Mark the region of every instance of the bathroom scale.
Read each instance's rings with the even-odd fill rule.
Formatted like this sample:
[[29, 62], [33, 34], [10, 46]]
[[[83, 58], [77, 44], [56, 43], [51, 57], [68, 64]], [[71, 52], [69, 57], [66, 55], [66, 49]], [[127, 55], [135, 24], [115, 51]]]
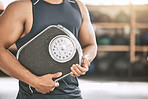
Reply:
[[44, 29], [44, 30], [34, 37], [20, 48], [17, 52], [17, 58], [20, 63], [27, 69], [34, 74], [38, 76], [46, 75], [47, 74], [51, 74], [59, 72], [62, 72], [62, 76], [56, 79], [53, 80], [58, 81], [65, 77], [69, 75], [71, 71], [70, 68], [73, 64], [81, 64], [82, 57], [83, 55], [81, 46], [79, 42], [72, 32], [71, 32], [66, 28], [61, 25], [51, 25]]

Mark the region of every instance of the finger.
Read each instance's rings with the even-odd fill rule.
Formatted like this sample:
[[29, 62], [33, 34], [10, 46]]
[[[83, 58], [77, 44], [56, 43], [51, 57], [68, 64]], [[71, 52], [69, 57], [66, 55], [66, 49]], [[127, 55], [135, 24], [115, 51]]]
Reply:
[[81, 67], [80, 65], [76, 65], [79, 70], [81, 71], [81, 75], [85, 75], [88, 70], [88, 67]]
[[61, 76], [62, 76], [62, 72], [57, 72], [59, 73], [51, 74], [52, 76], [52, 78], [57, 78]]
[[73, 73], [74, 72], [70, 72], [70, 75], [73, 77], [75, 77]]
[[85, 64], [87, 59], [85, 58], [84, 57], [81, 63]]
[[50, 91], [49, 88], [46, 92], [47, 93], [51, 92]]
[[87, 73], [85, 72], [84, 72], [80, 75], [85, 75]]
[[85, 58], [83, 58], [83, 60], [81, 62], [83, 65], [85, 63], [84, 59], [85, 60]]
[[59, 83], [57, 82], [55, 82], [55, 87], [59, 87]]
[[52, 88], [52, 89], [49, 90], [52, 91], [56, 88]]
[[42, 94], [46, 94], [46, 92], [42, 92]]
[[90, 62], [85, 58], [84, 58], [81, 64], [83, 66], [90, 66]]
[[36, 89], [37, 92], [44, 94], [46, 94], [46, 91], [42, 90], [40, 90]]
[[81, 67], [81, 66], [77, 64], [78, 65], [76, 65], [78, 69], [82, 72], [83, 72], [83, 73], [88, 71], [88, 67]]
[[78, 76], [76, 77], [81, 76], [73, 69], [75, 68], [71, 67], [71, 71], [72, 71], [74, 75], [75, 73], [75, 76]]
[[50, 91], [50, 89], [46, 88], [46, 93], [49, 93]]
[[54, 90], [56, 88], [54, 87], [46, 87], [46, 93], [48, 93]]
[[85, 68], [80, 66], [81, 65], [77, 65], [77, 68], [81, 71], [81, 75], [85, 75], [88, 70], [88, 68], [86, 66]]
[[79, 70], [78, 65], [73, 65], [75, 66], [72, 66], [76, 72], [80, 75], [83, 73], [81, 72], [83, 71]]

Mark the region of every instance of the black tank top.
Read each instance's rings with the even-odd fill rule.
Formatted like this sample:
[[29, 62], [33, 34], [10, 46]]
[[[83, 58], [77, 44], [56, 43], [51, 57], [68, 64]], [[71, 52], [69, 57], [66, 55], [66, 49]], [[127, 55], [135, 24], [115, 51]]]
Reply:
[[[35, 36], [47, 27], [51, 25], [57, 25], [59, 24], [65, 27], [71, 31], [75, 36], [77, 39], [78, 37], [78, 36], [82, 21], [82, 16], [78, 5], [76, 1], [74, 0], [65, 0], [60, 4], [52, 4], [47, 2], [43, 0], [31, 0], [32, 4], [33, 14], [33, 24], [31, 29], [29, 33], [24, 37], [17, 40], [16, 44], [18, 49], [23, 45], [26, 43]], [[52, 94], [70, 94], [74, 96], [76, 96], [80, 95], [80, 91], [78, 86], [78, 82], [77, 78], [76, 78], [69, 76], [59, 82], [60, 84], [61, 85], [52, 92], [49, 93]], [[20, 90], [26, 93], [30, 94], [29, 86], [25, 83], [20, 81], [19, 84]]]
[[26, 43], [36, 35], [42, 31], [44, 29], [50, 25], [57, 25], [59, 24], [65, 27], [71, 31], [75, 36], [76, 37], [78, 38], [78, 36], [82, 21], [82, 18], [80, 10], [78, 5], [76, 1], [74, 0], [65, 0], [60, 4], [52, 4], [47, 2], [43, 0], [31, 0], [33, 5], [33, 23], [32, 27], [29, 33], [24, 37], [17, 40], [16, 44], [18, 49], [23, 45]]

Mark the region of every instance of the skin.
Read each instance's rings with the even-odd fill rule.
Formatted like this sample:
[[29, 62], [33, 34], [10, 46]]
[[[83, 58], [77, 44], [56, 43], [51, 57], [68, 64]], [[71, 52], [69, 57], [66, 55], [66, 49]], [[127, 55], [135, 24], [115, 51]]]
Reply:
[[77, 64], [73, 64], [71, 68], [72, 73], [71, 71], [70, 75], [74, 77], [77, 76], [77, 77], [81, 75], [84, 75], [89, 69], [88, 67], [90, 66], [90, 62], [93, 61], [93, 60], [95, 57], [97, 53], [97, 46], [95, 38], [95, 34], [91, 23], [89, 14], [87, 9], [85, 5], [81, 2], [77, 0], [78, 3], [81, 11], [82, 17], [82, 24], [80, 30], [79, 37], [79, 41], [83, 49], [83, 59], [81, 65], [81, 66]]
[[0, 3], [0, 15], [2, 13], [4, 9], [4, 6], [1, 0]]
[[4, 6], [1, 0], [0, 2], [0, 10], [4, 10]]
[[[20, 38], [24, 37], [31, 29], [33, 21], [32, 9], [32, 5], [30, 1], [31, 0], [23, 0], [19, 1], [16, 1], [12, 3], [8, 6], [4, 12], [0, 17], [0, 69], [7, 74], [28, 84], [33, 87], [39, 92], [44, 94], [49, 93], [49, 92], [54, 90], [54, 88], [59, 86], [59, 83], [52, 80], [52, 78], [57, 78], [61, 76], [62, 74], [61, 72], [53, 74], [49, 74], [41, 76], [37, 76], [33, 74], [28, 70], [22, 66], [19, 62], [7, 49], [12, 45]], [[88, 66], [89, 66], [91, 61], [95, 58], [97, 51], [97, 45], [96, 45], [94, 32], [90, 21], [88, 12], [85, 6], [79, 1], [78, 2], [79, 6], [82, 13], [83, 20], [82, 25], [80, 30], [79, 39], [81, 46], [82, 44], [84, 57], [81, 66], [75, 63], [71, 68], [71, 76], [75, 77], [76, 76], [84, 75], [88, 70]], [[50, 3], [57, 4], [63, 2], [60, 0], [45, 0]]]

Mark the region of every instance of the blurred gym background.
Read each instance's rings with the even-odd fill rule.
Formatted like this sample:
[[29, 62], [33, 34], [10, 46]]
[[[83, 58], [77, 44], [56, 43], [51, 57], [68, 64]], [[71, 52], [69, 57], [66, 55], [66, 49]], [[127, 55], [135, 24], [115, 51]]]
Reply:
[[[84, 99], [148, 99], [148, 64], [147, 60], [148, 52], [147, 54], [148, 48], [148, 8], [147, 10], [148, 4], [148, 0], [79, 0], [86, 4], [89, 11], [91, 19], [96, 35], [96, 39], [98, 46], [98, 54], [94, 61], [91, 64], [89, 72], [84, 76], [79, 77], [80, 86]], [[18, 81], [8, 76], [2, 72], [0, 72], [0, 99], [15, 99], [18, 89]], [[0, 0], [0, 13], [6, 8], [8, 4], [15, 0]], [[9, 50], [15, 55], [17, 51], [14, 44]]]

